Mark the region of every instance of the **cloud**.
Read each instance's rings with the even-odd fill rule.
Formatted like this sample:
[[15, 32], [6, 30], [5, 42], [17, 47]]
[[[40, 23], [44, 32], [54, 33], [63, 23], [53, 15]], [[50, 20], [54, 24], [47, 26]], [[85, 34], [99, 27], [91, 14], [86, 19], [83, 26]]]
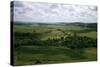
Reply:
[[14, 1], [14, 21], [18, 21], [29, 22], [97, 22], [97, 7], [95, 6], [79, 5], [73, 5], [61, 4], [49, 3], [35, 2], [19, 1]]

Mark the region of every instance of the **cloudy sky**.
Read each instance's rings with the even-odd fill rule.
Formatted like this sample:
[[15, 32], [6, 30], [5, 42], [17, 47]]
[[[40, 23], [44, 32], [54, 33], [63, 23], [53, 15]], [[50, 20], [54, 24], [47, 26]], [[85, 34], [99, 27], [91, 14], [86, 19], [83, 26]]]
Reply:
[[97, 22], [97, 7], [95, 6], [79, 5], [62, 4], [54, 3], [50, 3], [36, 2], [20, 1], [14, 1], [14, 14], [13, 18], [14, 16], [14, 21], [27, 22], [42, 22], [40, 23], [45, 22], [45, 23], [52, 22], [50, 23], [59, 22]]

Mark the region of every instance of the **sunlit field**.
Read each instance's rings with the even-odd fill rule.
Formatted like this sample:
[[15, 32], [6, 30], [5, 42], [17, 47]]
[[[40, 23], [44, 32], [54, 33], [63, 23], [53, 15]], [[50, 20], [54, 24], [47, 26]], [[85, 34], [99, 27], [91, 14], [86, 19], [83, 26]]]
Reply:
[[14, 23], [13, 27], [14, 35], [14, 65], [25, 65], [42, 64], [47, 64], [58, 63], [75, 62], [93, 61], [96, 61], [97, 59], [97, 38], [96, 23], [76, 23], [72, 24], [66, 23], [50, 24], [42, 23], [34, 23], [30, 24], [24, 23]]

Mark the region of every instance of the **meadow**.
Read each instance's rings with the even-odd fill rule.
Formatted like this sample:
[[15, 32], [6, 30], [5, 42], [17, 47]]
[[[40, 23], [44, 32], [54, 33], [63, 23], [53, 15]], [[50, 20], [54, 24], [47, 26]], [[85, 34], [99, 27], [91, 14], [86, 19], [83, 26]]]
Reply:
[[55, 24], [37, 23], [29, 23], [31, 24], [23, 23], [14, 23], [13, 26], [13, 31], [14, 41], [13, 39], [14, 45], [14, 65], [25, 65], [42, 64], [51, 64], [58, 63], [75, 62], [94, 61], [98, 60], [97, 59], [97, 24], [95, 23], [59, 23]]

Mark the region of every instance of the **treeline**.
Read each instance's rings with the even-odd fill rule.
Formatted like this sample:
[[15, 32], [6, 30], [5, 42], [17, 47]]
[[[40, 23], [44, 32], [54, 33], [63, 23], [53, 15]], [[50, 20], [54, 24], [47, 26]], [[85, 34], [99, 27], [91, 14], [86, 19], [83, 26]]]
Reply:
[[97, 23], [81, 23], [77, 25], [84, 28], [88, 28], [85, 30], [90, 31], [97, 31]]
[[73, 35], [69, 35], [66, 37], [62, 37], [58, 39], [58, 38], [51, 39], [49, 38], [46, 40], [41, 40], [38, 38], [39, 34], [33, 33], [21, 33], [15, 32], [14, 35], [15, 36], [14, 39], [14, 44], [15, 48], [16, 48], [26, 45], [27, 46], [31, 45], [36, 46], [42, 46], [46, 47], [50, 46], [61, 47], [61, 46], [73, 49], [78, 48], [82, 48], [93, 47], [97, 47], [97, 39], [90, 38], [85, 36], [78, 36], [77, 33], [73, 33]]

